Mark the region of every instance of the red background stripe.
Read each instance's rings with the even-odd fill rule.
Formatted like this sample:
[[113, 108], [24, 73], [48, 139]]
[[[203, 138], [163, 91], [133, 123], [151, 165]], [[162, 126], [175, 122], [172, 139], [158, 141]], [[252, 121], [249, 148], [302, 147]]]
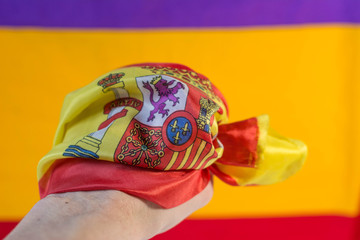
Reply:
[[[311, 217], [266, 218], [258, 219], [233, 219], [211, 220], [186, 220], [174, 228], [167, 232], [152, 238], [152, 240], [172, 240], [195, 239], [199, 240], [206, 239], [224, 239], [231, 240], [235, 239], [248, 240], [305, 240], [356, 240], [360, 239], [360, 217], [352, 218], [337, 216], [315, 216]], [[17, 222], [0, 222], [0, 238], [2, 239], [16, 226]]]
[[359, 218], [351, 218], [336, 216], [316, 216], [314, 217], [273, 218], [253, 219], [200, 220], [187, 220], [169, 231], [151, 239], [154, 240], [172, 240], [195, 239], [200, 240], [204, 239], [249, 240], [356, 240], [360, 240], [359, 229]]

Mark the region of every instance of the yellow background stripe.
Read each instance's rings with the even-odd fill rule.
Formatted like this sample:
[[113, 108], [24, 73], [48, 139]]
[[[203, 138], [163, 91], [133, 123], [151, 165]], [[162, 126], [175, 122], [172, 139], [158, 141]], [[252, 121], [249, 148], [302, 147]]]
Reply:
[[36, 163], [50, 149], [59, 116], [62, 101], [67, 93], [85, 85], [103, 73], [123, 65], [140, 62], [178, 62], [188, 65], [209, 77], [225, 95], [229, 103], [231, 121], [240, 120], [265, 113], [269, 114], [272, 127], [288, 137], [299, 138], [308, 144], [309, 156], [303, 169], [285, 182], [274, 185], [261, 187], [231, 187], [215, 179], [215, 196], [209, 205], [195, 213], [192, 217], [250, 217], [334, 214], [353, 216], [358, 214], [360, 182], [360, 141], [359, 58], [360, 31], [358, 26], [346, 25], [305, 25], [291, 27], [234, 29], [132, 31], [84, 31], [70, 30], [0, 29], [1, 75], [1, 117], [2, 135], [1, 139], [2, 153], [0, 175], [0, 190], [3, 196], [0, 201], [0, 218], [8, 220], [21, 218], [38, 199], [36, 175]]

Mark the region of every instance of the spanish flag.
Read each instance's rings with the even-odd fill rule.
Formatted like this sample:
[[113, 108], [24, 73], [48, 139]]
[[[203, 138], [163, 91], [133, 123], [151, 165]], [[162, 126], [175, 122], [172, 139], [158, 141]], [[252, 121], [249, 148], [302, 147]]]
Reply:
[[269, 117], [264, 115], [228, 124], [228, 108], [224, 96], [206, 77], [183, 65], [164, 63], [144, 63], [119, 68], [100, 77], [86, 86], [67, 95], [64, 102], [53, 146], [50, 152], [40, 160], [37, 173], [41, 198], [54, 193], [115, 189], [153, 202], [164, 208], [172, 208], [184, 203], [201, 192], [210, 181], [211, 173], [230, 185], [240, 186], [268, 185], [283, 181], [298, 171], [302, 166], [307, 154], [307, 146], [300, 141], [281, 136], [269, 128]]

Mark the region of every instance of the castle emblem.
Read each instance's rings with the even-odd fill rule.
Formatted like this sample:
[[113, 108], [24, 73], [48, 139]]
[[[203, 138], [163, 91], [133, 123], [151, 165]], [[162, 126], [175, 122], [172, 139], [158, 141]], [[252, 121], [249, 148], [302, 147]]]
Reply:
[[212, 100], [201, 97], [200, 102], [200, 111], [198, 119], [196, 120], [198, 128], [204, 131], [209, 133], [210, 131], [210, 119], [213, 114], [219, 109], [219, 106], [214, 102]]

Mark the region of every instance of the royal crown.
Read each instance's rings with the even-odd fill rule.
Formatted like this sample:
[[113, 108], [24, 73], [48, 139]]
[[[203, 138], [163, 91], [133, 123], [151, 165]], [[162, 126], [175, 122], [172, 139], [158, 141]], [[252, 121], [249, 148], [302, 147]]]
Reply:
[[151, 80], [151, 82], [150, 83], [154, 85], [160, 80], [162, 79], [162, 76], [160, 75], [155, 77]]
[[99, 81], [98, 81], [97, 85], [102, 86], [103, 88], [103, 90], [110, 86], [114, 85], [120, 82], [120, 80], [125, 74], [121, 72], [120, 73], [116, 73], [112, 74], [112, 73], [108, 75], [104, 78]]

